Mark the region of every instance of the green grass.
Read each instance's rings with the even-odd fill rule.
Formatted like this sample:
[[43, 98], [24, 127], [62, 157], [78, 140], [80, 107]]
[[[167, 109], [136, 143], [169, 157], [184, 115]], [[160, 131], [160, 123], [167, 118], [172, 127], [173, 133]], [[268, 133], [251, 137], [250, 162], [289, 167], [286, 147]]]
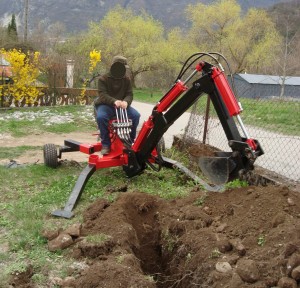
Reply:
[[[300, 109], [300, 101], [287, 101], [267, 100], [257, 99], [239, 98], [243, 108], [241, 115], [242, 120], [246, 127], [251, 126], [260, 128], [274, 132], [281, 133], [287, 135], [291, 135], [300, 136], [300, 119], [299, 115]], [[206, 106], [207, 97], [201, 97], [197, 105], [197, 110], [199, 114], [204, 115]], [[217, 115], [213, 108], [213, 104], [211, 103], [210, 117], [217, 117]]]
[[10, 120], [9, 122], [3, 121], [2, 121], [0, 129], [1, 134], [2, 133], [8, 133], [12, 135], [14, 137], [20, 137], [25, 136], [29, 134], [34, 134], [41, 129], [38, 128], [42, 125], [42, 121], [38, 120], [33, 123], [29, 122], [26, 120]]
[[244, 110], [242, 113], [242, 118], [245, 123], [252, 126], [255, 126], [289, 135], [295, 135], [300, 136], [300, 119], [299, 115], [300, 109], [300, 101], [286, 101], [264, 100], [259, 100], [247, 99], [243, 98], [245, 99], [241, 99]]
[[146, 103], [150, 103], [154, 104], [158, 102], [164, 95], [164, 94], [161, 90], [157, 89], [134, 89], [134, 100], [137, 101]]
[[[52, 208], [57, 205], [64, 202], [75, 181], [74, 174], [80, 173], [74, 167], [65, 167], [63, 173], [65, 175], [60, 175], [59, 171], [48, 168], [43, 165], [30, 165], [9, 169], [0, 166], [1, 179], [0, 198], [0, 223], [2, 231], [0, 238], [0, 244], [9, 243], [9, 253], [0, 253], [0, 258], [5, 265], [5, 269], [0, 272], [0, 282], [3, 283], [10, 273], [14, 271], [22, 272], [27, 266], [28, 262], [32, 264], [38, 276], [41, 273], [46, 275], [50, 270], [55, 270], [55, 265], [60, 264], [64, 266], [67, 259], [61, 259], [57, 254], [48, 252], [45, 239], [40, 234], [45, 227], [47, 222], [51, 225], [58, 225], [50, 222], [56, 220], [47, 221]], [[40, 277], [36, 276], [39, 280], [43, 278], [41, 274]]]
[[225, 184], [225, 186], [226, 190], [239, 188], [243, 187], [247, 187], [248, 185], [249, 184], [245, 181], [239, 180], [240, 179], [236, 179], [234, 180], [229, 182]]
[[24, 153], [28, 151], [33, 151], [40, 150], [43, 148], [36, 146], [29, 146], [23, 145], [25, 146], [11, 147], [0, 147], [0, 159], [13, 159], [24, 154]]

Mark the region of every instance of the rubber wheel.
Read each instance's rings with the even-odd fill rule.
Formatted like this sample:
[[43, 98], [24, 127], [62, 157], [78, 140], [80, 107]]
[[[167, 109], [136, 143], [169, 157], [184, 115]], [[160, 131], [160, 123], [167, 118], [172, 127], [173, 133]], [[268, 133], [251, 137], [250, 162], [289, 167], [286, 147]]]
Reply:
[[55, 145], [53, 144], [45, 144], [43, 148], [44, 161], [45, 165], [52, 168], [56, 168], [58, 165], [58, 158], [57, 149]]

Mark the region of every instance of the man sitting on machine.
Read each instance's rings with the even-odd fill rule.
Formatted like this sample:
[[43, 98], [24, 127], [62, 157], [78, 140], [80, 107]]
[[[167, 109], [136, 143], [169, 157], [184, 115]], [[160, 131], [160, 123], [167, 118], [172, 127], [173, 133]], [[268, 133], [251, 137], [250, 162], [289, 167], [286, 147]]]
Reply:
[[109, 125], [109, 120], [117, 116], [116, 113], [116, 108], [126, 109], [128, 118], [132, 120], [132, 128], [130, 134], [130, 139], [133, 144], [136, 134], [136, 130], [139, 123], [140, 113], [131, 106], [133, 99], [133, 93], [130, 79], [126, 74], [127, 59], [122, 56], [115, 56], [109, 72], [104, 75], [99, 77], [98, 84], [98, 92], [99, 96], [95, 99], [94, 103], [96, 112], [96, 118], [100, 134], [102, 147], [101, 152], [102, 155], [106, 155], [110, 153], [111, 142], [108, 125]]

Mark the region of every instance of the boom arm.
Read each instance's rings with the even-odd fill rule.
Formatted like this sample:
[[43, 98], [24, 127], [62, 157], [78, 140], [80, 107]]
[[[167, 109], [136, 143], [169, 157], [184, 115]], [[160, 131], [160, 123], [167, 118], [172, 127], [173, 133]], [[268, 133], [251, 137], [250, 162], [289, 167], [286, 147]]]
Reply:
[[[239, 115], [242, 110], [234, 95], [222, 70], [221, 69], [206, 62], [200, 62], [185, 82], [178, 80], [173, 86], [162, 98], [156, 105], [153, 110], [151, 115], [143, 125], [141, 130], [135, 142], [132, 147], [131, 157], [129, 157], [129, 164], [123, 166], [127, 176], [131, 177], [141, 172], [145, 167], [145, 165], [162, 136], [175, 121], [185, 112], [204, 94], [208, 94], [214, 106], [232, 150], [231, 155], [226, 155], [226, 158], [230, 159], [230, 172], [234, 178], [241, 169], [252, 170], [255, 159], [264, 153], [258, 141], [250, 138], [245, 128]], [[186, 85], [194, 75], [201, 72], [201, 76], [188, 88]], [[241, 136], [233, 118], [235, 115], [245, 135]]]

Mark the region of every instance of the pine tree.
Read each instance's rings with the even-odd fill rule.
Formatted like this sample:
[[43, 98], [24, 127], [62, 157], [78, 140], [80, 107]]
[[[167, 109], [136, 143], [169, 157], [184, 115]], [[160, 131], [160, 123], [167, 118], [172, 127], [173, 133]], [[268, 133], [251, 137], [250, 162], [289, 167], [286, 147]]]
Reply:
[[8, 35], [11, 40], [17, 41], [18, 37], [17, 32], [17, 28], [15, 16], [16, 15], [12, 14], [12, 18], [10, 23], [8, 25], [8, 30], [7, 28]]

